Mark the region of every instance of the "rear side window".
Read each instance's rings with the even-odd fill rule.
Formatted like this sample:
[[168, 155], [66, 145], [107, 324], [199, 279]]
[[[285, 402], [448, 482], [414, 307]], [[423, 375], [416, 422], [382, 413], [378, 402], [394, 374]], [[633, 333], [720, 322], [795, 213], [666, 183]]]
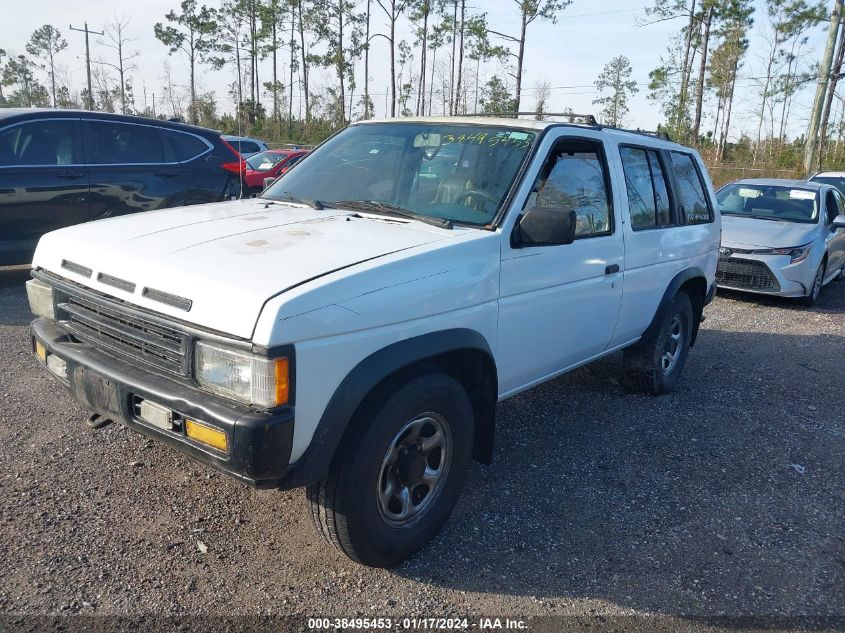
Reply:
[[150, 126], [101, 121], [86, 121], [91, 148], [91, 155], [88, 162], [92, 164], [151, 164], [164, 162], [163, 148], [157, 129]]
[[686, 218], [686, 224], [690, 225], [706, 223], [713, 221], [713, 215], [706, 195], [703, 181], [692, 156], [688, 154], [674, 151], [670, 153], [672, 166], [677, 180], [679, 199], [678, 203], [683, 209], [683, 214]]
[[160, 129], [159, 131], [164, 142], [168, 157], [168, 162], [184, 162], [192, 159], [207, 151], [209, 147], [204, 141], [194, 135], [165, 129]]
[[8, 128], [0, 132], [0, 165], [9, 166], [51, 166], [75, 164], [79, 162], [79, 149], [76, 145], [74, 131], [74, 120], [42, 120], [23, 123]]
[[627, 147], [621, 147], [620, 152], [623, 164], [632, 228], [638, 230], [672, 225], [672, 216], [665, 176], [658, 153], [650, 149]]

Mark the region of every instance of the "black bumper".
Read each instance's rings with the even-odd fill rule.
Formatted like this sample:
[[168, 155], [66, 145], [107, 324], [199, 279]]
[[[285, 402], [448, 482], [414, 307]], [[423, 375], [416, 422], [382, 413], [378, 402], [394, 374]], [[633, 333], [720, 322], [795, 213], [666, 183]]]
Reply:
[[[261, 411], [220, 398], [151, 371], [142, 369], [108, 355], [88, 345], [73, 341], [59, 323], [45, 319], [37, 319], [31, 323], [31, 335], [50, 352], [66, 362], [67, 380], [56, 377], [83, 407], [120, 422], [133, 429], [161, 441], [199, 461], [253, 486], [263, 488], [278, 487], [288, 468], [294, 429], [294, 412], [291, 406], [272, 411]], [[136, 416], [134, 404], [140, 397], [169, 408], [184, 418], [190, 418], [226, 433], [229, 450], [225, 453], [196, 442], [184, 435], [184, 424], [173, 430], [159, 429]]]

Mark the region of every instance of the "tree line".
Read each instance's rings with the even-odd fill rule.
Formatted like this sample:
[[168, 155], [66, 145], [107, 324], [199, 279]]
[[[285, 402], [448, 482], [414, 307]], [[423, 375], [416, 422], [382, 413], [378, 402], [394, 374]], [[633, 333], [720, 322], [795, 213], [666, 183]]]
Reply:
[[[186, 120], [193, 123], [259, 135], [274, 140], [317, 141], [348, 122], [374, 116], [376, 98], [383, 97], [386, 116], [514, 112], [528, 109], [541, 119], [548, 108], [552, 87], [546, 78], [527, 88], [523, 85], [527, 39], [538, 22], [558, 23], [572, 0], [509, 0], [512, 30], [491, 24], [486, 11], [463, 0], [223, 0], [217, 5], [183, 0], [153, 26], [164, 53], [159, 87], [138, 86], [133, 80], [138, 56], [131, 19], [117, 16], [104, 24], [93, 59], [92, 93], [72, 88], [61, 60], [69, 45], [57, 27], [48, 24], [34, 30], [23, 52], [12, 54], [0, 49], [0, 105], [82, 107], [91, 99], [96, 109]], [[606, 124], [627, 125], [630, 99], [642, 89], [663, 115], [660, 130], [678, 141], [701, 148], [713, 160], [792, 165], [804, 147], [807, 135], [789, 136], [807, 113], [795, 109], [796, 94], [817, 84], [817, 100], [807, 130], [818, 143], [818, 162], [828, 153], [834, 160], [845, 159], [845, 101], [836, 93], [845, 53], [845, 30], [840, 25], [842, 0], [765, 0], [758, 10], [753, 0], [654, 0], [636, 20], [640, 29], [667, 21], [679, 26], [645, 83], [634, 80], [630, 61], [623, 54], [611, 58], [594, 82], [599, 119]], [[820, 70], [817, 50], [809, 56], [811, 35], [830, 23], [829, 69]], [[227, 96], [206, 89], [201, 78], [208, 70], [228, 72]], [[756, 21], [763, 34], [762, 60], [749, 59], [750, 32]], [[735, 106], [741, 93], [745, 102], [751, 93], [753, 122], [738, 126]], [[374, 86], [371, 77], [377, 64], [389, 78], [387, 86]], [[371, 56], [372, 45], [380, 40], [389, 53], [376, 59]], [[186, 86], [174, 80], [174, 66], [189, 77]]]

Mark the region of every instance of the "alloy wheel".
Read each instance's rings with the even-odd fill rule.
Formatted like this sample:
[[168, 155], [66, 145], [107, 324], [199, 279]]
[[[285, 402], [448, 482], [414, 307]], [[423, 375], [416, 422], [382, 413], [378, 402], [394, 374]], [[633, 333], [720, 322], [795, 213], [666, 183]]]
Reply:
[[670, 324], [667, 334], [663, 352], [660, 361], [661, 370], [666, 374], [671, 373], [677, 365], [683, 350], [683, 344], [685, 333], [685, 326], [680, 314], [676, 314]]
[[380, 470], [376, 489], [379, 511], [385, 522], [394, 527], [402, 527], [419, 519], [432, 505], [440, 494], [446, 481], [451, 459], [451, 432], [444, 418], [437, 413], [427, 412], [419, 415], [404, 425], [391, 441], [384, 456]]

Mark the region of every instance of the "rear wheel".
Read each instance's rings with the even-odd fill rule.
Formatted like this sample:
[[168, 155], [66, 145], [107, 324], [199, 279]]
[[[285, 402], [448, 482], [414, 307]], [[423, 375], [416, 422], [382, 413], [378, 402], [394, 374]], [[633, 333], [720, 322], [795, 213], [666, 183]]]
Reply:
[[630, 390], [657, 395], [670, 392], [677, 382], [687, 359], [693, 326], [693, 311], [689, 296], [683, 292], [679, 292], [664, 315], [659, 329], [655, 335], [625, 350], [623, 354], [623, 367], [625, 384]]
[[387, 567], [400, 563], [433, 538], [448, 518], [460, 494], [471, 460], [473, 436], [473, 418], [470, 400], [459, 382], [444, 374], [431, 373], [420, 376], [381, 398], [356, 423], [351, 440], [339, 449], [325, 478], [306, 489], [316, 527], [329, 542], [353, 560], [370, 566]]

